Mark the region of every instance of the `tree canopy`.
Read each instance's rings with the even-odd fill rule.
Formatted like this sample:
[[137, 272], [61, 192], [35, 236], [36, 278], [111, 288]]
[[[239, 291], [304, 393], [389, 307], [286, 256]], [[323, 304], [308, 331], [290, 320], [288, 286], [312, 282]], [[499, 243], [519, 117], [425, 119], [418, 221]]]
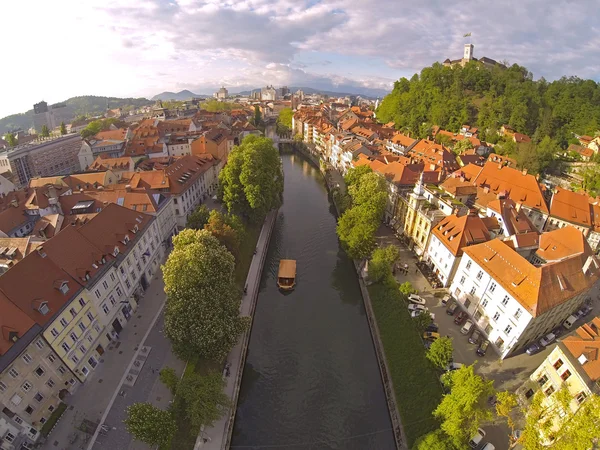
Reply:
[[158, 446], [161, 448], [167, 448], [177, 429], [177, 424], [169, 411], [165, 411], [158, 408], [149, 403], [135, 403], [127, 408], [127, 417], [124, 422], [129, 433], [136, 439], [152, 446]]
[[543, 78], [534, 81], [531, 73], [525, 68], [514, 64], [506, 68], [496, 67], [490, 69], [482, 68], [478, 62], [470, 62], [463, 67], [445, 67], [437, 62], [409, 79], [403, 78], [395, 82], [393, 90], [382, 102], [377, 111], [377, 118], [383, 122], [393, 121], [397, 127], [425, 138], [431, 125], [437, 125], [450, 131], [457, 132], [463, 123], [479, 127], [481, 136], [484, 140], [493, 135], [504, 124], [511, 126], [518, 132], [531, 136], [536, 144], [547, 136], [565, 148], [573, 133], [594, 135], [600, 123], [600, 86], [594, 81], [571, 77], [564, 77], [550, 83]]
[[253, 135], [249, 135], [242, 141], [241, 145], [234, 147], [228, 158], [228, 162], [219, 174], [219, 194], [230, 213], [234, 213], [255, 221], [261, 221], [269, 211], [280, 206], [282, 201], [283, 185], [283, 174], [279, 154], [271, 139]]
[[222, 359], [236, 343], [239, 336], [248, 326], [248, 320], [239, 316], [240, 294], [234, 279], [234, 257], [209, 231], [185, 229], [173, 239], [174, 247], [162, 269], [167, 297], [165, 319], [165, 335], [170, 339], [176, 353], [183, 359], [198, 356], [216, 360]]

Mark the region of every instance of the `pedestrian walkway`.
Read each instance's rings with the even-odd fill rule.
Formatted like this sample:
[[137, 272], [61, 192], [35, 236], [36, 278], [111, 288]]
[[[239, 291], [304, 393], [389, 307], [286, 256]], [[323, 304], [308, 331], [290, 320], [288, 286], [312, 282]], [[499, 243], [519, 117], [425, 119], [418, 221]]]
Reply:
[[[225, 392], [232, 401], [232, 410], [228, 412], [212, 426], [202, 430], [199, 435], [194, 449], [213, 450], [220, 450], [228, 447], [237, 405], [237, 399], [243, 371], [247, 347], [251, 330], [247, 330], [226, 358], [230, 368], [229, 376], [225, 376], [226, 385]], [[267, 216], [257, 242], [257, 251], [252, 260], [246, 280], [247, 291], [242, 300], [239, 313], [243, 316], [253, 316], [259, 289], [263, 266], [265, 261], [271, 234], [277, 215], [277, 211], [272, 211]]]

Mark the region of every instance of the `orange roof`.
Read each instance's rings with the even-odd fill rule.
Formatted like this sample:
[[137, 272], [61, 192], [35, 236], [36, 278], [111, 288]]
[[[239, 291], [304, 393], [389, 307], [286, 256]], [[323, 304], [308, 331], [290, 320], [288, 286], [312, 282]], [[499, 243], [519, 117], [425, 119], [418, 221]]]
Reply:
[[563, 339], [561, 342], [564, 346], [581, 365], [583, 370], [594, 383], [600, 379], [600, 317], [594, 317], [591, 322], [585, 324], [578, 328], [575, 333]]
[[540, 249], [547, 240], [555, 242], [562, 241], [566, 237], [558, 232], [571, 228], [567, 233], [573, 234], [578, 233], [581, 237], [577, 240], [583, 243], [584, 252], [571, 253], [558, 260], [549, 262], [540, 266], [535, 266], [499, 238], [480, 244], [464, 248], [464, 253], [468, 255], [525, 308], [534, 316], [540, 315], [580, 294], [588, 291], [600, 277], [600, 263], [580, 232], [572, 227], [566, 227], [562, 229], [542, 234], [540, 241]]
[[589, 196], [584, 193], [576, 193], [572, 191], [557, 187], [550, 204], [550, 215], [568, 222], [587, 227], [592, 227], [592, 222], [591, 206]]
[[476, 214], [469, 214], [459, 217], [455, 214], [443, 218], [433, 229], [433, 233], [454, 256], [462, 256], [464, 247], [484, 242], [490, 240], [491, 236], [485, 222]]

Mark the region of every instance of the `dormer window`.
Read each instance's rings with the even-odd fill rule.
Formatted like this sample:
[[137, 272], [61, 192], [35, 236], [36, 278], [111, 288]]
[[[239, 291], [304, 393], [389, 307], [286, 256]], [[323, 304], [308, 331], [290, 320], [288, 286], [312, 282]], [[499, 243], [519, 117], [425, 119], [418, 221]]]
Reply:
[[119, 253], [119, 248], [117, 247], [115, 247], [113, 253], [112, 253], [115, 258]]

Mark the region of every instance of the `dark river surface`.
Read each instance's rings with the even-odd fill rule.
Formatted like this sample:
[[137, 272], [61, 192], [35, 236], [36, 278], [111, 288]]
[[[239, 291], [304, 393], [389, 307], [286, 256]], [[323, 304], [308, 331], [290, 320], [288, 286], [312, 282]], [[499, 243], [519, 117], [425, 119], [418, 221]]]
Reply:
[[[299, 155], [282, 155], [285, 178], [284, 200], [272, 237], [262, 278], [239, 399], [231, 448], [268, 449], [313, 449], [386, 450], [395, 448], [385, 396], [356, 274], [351, 262], [339, 247], [335, 231], [336, 221], [321, 174]], [[297, 287], [292, 293], [282, 294], [276, 286], [279, 259], [297, 259]]]

